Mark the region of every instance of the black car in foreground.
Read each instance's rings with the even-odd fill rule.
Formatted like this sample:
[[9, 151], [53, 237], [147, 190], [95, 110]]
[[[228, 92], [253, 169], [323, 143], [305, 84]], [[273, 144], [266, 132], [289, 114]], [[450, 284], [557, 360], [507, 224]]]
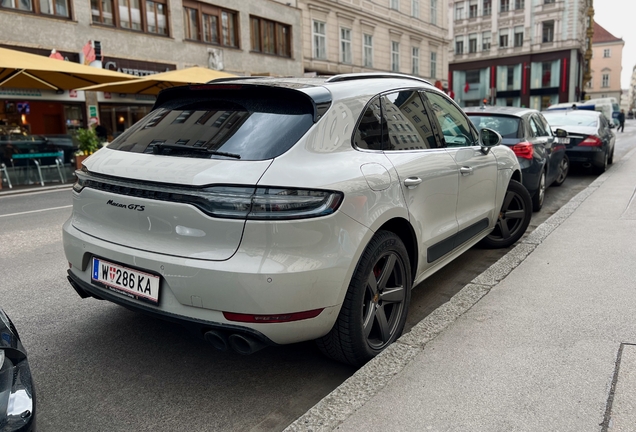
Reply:
[[615, 135], [610, 129], [610, 124], [603, 114], [597, 111], [579, 110], [555, 110], [553, 111], [546, 111], [542, 113], [548, 121], [552, 128], [562, 128], [568, 132], [569, 142], [566, 146], [566, 153], [572, 163], [581, 164], [585, 167], [594, 167], [602, 174], [613, 161], [615, 142]]
[[494, 106], [473, 107], [463, 109], [478, 129], [488, 128], [497, 131], [502, 137], [502, 144], [506, 145], [511, 148], [516, 155], [522, 170], [522, 182], [532, 197], [533, 212], [539, 211], [543, 205], [546, 188], [551, 185], [560, 186], [566, 179], [569, 169], [569, 163], [562, 140], [568, 133], [564, 130], [553, 132], [547, 121], [539, 111], [525, 108]]
[[35, 432], [35, 412], [36, 404], [34, 387], [26, 352], [15, 327], [4, 311], [0, 308], [0, 432]]

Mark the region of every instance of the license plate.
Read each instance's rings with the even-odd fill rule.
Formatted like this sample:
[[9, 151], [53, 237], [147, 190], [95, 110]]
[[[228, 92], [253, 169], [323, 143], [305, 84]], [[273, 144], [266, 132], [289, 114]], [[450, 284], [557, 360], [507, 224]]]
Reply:
[[92, 277], [93, 282], [106, 288], [135, 299], [158, 304], [160, 276], [150, 274], [122, 266], [106, 261], [97, 258], [93, 258]]

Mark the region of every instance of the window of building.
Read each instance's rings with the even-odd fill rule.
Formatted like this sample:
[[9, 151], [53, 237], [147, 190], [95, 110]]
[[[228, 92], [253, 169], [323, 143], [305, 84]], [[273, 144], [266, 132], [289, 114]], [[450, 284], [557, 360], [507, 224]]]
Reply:
[[524, 35], [523, 26], [516, 26], [514, 29], [514, 46], [516, 47], [520, 47], [523, 45], [523, 41]]
[[420, 55], [419, 48], [417, 47], [412, 47], [412, 75], [416, 75], [416, 76], [420, 74], [419, 66], [420, 60]]
[[486, 31], [482, 33], [482, 51], [486, 51], [490, 50], [491, 46], [491, 31]]
[[184, 0], [183, 5], [185, 38], [191, 40], [196, 40], [217, 45], [237, 48], [239, 46], [238, 41], [238, 12], [223, 9], [204, 3], [198, 3]]
[[464, 48], [464, 40], [463, 36], [457, 36], [455, 42], [455, 53], [458, 54], [463, 54]]
[[587, 88], [592, 88], [593, 86], [593, 77], [588, 81], [587, 85], [586, 83]]
[[603, 52], [603, 57], [606, 58], [612, 57], [611, 56], [611, 49], [607, 48], [609, 49], [604, 49]]
[[544, 4], [550, 4], [555, 3], [555, 0], [544, 0]]
[[483, 15], [486, 16], [490, 16], [492, 12], [492, 0], [483, 0]]
[[523, 9], [525, 5], [525, 0], [515, 0], [515, 9]]
[[462, 2], [458, 3], [455, 3], [455, 20], [462, 20], [464, 17], [464, 3]]
[[390, 0], [390, 8], [392, 9], [399, 10], [399, 0]]
[[[119, 0], [116, 4], [114, 0], [91, 0], [91, 8], [92, 22], [96, 24], [100, 24], [138, 31], [163, 35], [168, 35], [167, 14], [167, 0]], [[54, 0], [40, 0], [40, 5], [46, 1], [52, 1]], [[117, 5], [117, 13], [115, 13], [115, 5]], [[54, 2], [58, 4], [58, 0]]]
[[609, 87], [610, 85], [610, 75], [608, 74], [602, 74], [602, 82], [601, 87]]
[[500, 0], [500, 12], [506, 12], [510, 10], [510, 0]]
[[499, 47], [502, 48], [507, 48], [509, 44], [509, 30], [506, 28], [502, 29], [500, 29], [499, 34]]
[[431, 1], [430, 6], [430, 16], [431, 14], [430, 20], [431, 24], [436, 25], [437, 25], [437, 0], [429, 0]]
[[312, 34], [313, 44], [313, 57], [316, 59], [326, 59], [326, 24], [327, 23], [315, 20], [313, 22]]
[[348, 64], [352, 63], [351, 36], [351, 29], [345, 28], [340, 28], [340, 51], [341, 57], [340, 59], [342, 63]]
[[430, 77], [432, 78], [436, 78], [437, 74], [436, 75], [437, 69], [437, 53], [435, 52], [431, 52], [430, 55]]
[[542, 42], [545, 43], [549, 42], [553, 42], [554, 38], [554, 21], [546, 21], [542, 23]]
[[552, 80], [551, 72], [552, 70], [552, 63], [550, 62], [543, 62], [542, 65], [542, 86], [545, 87], [550, 87], [550, 84]]
[[394, 72], [399, 72], [400, 68], [400, 55], [399, 50], [400, 46], [399, 42], [392, 41], [391, 44], [391, 70]]
[[478, 0], [470, 0], [469, 5], [469, 18], [476, 18], [478, 15]]
[[251, 16], [250, 19], [251, 41], [251, 51], [269, 54], [273, 54], [286, 57], [291, 57], [291, 26], [257, 17]]
[[420, 15], [419, 6], [419, 0], [412, 0], [411, 5], [411, 12], [412, 16], [419, 19]]
[[[10, 9], [57, 17], [64, 18], [70, 18], [69, 0], [41, 0], [37, 1], [27, 0], [2, 0], [0, 3], [0, 9]], [[112, 3], [111, 5], [111, 12], [112, 10]]]
[[476, 53], [477, 51], [477, 34], [470, 34], [469, 37], [469, 53]]
[[373, 67], [373, 36], [368, 34], [363, 34], [363, 62], [364, 66], [369, 68]]
[[511, 89], [514, 85], [514, 75], [515, 67], [513, 66], [508, 66], [507, 69], [507, 88]]
[[466, 71], [466, 82], [469, 84], [474, 84], [479, 85], [480, 81], [480, 70], [476, 69], [478, 70], [472, 70]]

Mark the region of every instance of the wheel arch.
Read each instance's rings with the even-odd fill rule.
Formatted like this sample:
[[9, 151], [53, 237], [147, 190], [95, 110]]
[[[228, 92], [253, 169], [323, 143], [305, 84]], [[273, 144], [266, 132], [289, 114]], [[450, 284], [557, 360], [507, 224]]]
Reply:
[[415, 231], [409, 221], [400, 217], [395, 217], [381, 224], [378, 230], [383, 230], [392, 232], [398, 236], [401, 239], [405, 246], [409, 255], [409, 259], [411, 268], [411, 273], [412, 281], [414, 281], [417, 269], [419, 252]]

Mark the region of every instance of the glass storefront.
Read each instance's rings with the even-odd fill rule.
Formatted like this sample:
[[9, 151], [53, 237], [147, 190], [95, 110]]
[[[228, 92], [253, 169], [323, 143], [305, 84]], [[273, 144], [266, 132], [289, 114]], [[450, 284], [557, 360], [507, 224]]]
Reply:
[[142, 105], [132, 105], [110, 104], [100, 103], [99, 107], [100, 117], [100, 124], [106, 128], [109, 142], [118, 136], [135, 123], [140, 120], [151, 111], [152, 105], [148, 104]]

